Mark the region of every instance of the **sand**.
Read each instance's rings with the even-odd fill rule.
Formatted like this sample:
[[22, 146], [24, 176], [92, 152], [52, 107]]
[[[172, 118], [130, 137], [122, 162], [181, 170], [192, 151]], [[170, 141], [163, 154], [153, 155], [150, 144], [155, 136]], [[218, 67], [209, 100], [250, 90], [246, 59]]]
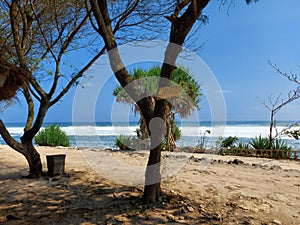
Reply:
[[288, 224], [300, 225], [300, 161], [292, 160], [281, 160], [228, 156], [219, 156], [204, 154], [170, 153], [163, 152], [163, 167], [165, 178], [162, 182], [162, 203], [150, 206], [144, 205], [141, 199], [143, 188], [143, 176], [148, 155], [148, 151], [128, 152], [118, 152], [67, 148], [37, 147], [42, 159], [45, 173], [47, 169], [44, 155], [55, 154], [66, 154], [66, 174], [56, 177], [44, 177], [38, 180], [29, 180], [21, 177], [28, 174], [27, 164], [23, 156], [3, 144], [0, 148], [1, 153], [0, 162], [0, 224], [80, 224], [84, 225], [93, 224]]

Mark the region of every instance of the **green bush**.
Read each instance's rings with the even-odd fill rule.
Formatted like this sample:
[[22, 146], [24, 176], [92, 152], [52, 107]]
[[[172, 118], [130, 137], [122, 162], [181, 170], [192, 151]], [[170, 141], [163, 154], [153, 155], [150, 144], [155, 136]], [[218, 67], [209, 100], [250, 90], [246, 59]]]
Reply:
[[59, 125], [57, 125], [53, 124], [45, 128], [38, 133], [34, 138], [35, 143], [39, 145], [40, 146], [51, 146], [53, 147], [58, 146], [62, 146], [66, 147], [70, 146], [70, 142], [68, 137], [65, 132], [60, 129]]
[[251, 139], [250, 144], [254, 149], [259, 149], [276, 150], [291, 150], [291, 147], [284, 141], [280, 139], [275, 139], [270, 145], [270, 141], [268, 137], [261, 137], [261, 135], [258, 135], [260, 136]]
[[234, 144], [238, 139], [235, 135], [234, 137], [230, 136], [228, 137], [223, 140], [222, 139], [221, 146], [222, 147], [226, 148], [230, 147], [233, 148], [237, 146], [234, 146]]
[[[261, 137], [261, 135], [252, 139], [251, 138], [250, 145], [255, 149], [260, 150], [262, 151], [258, 151], [258, 154], [271, 154], [266, 151], [267, 150], [279, 150], [277, 158], [278, 157], [284, 157], [286, 158], [288, 154], [288, 150], [291, 150], [291, 147], [284, 141], [280, 139], [275, 139], [270, 145], [270, 141], [268, 137]], [[282, 154], [283, 151], [283, 156]]]

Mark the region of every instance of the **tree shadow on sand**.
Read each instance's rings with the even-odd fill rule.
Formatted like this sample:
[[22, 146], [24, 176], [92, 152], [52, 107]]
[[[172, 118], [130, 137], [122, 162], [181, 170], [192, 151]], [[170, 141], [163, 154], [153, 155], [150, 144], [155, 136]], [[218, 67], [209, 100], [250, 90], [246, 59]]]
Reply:
[[37, 180], [19, 179], [0, 179], [0, 224], [80, 224], [84, 225], [91, 224], [200, 224], [222, 224], [221, 218], [215, 214], [205, 212], [197, 203], [190, 199], [184, 197], [175, 192], [162, 193], [161, 203], [153, 205], [144, 205], [142, 199], [142, 188], [120, 186], [102, 178], [95, 174], [91, 175], [83, 172], [78, 172], [72, 171], [67, 174], [57, 177], [47, 177]]

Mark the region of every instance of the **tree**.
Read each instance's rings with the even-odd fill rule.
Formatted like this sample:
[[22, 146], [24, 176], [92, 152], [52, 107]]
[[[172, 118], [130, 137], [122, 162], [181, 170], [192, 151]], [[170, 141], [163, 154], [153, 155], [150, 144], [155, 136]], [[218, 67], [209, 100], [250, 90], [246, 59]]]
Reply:
[[[39, 130], [49, 109], [61, 100], [64, 96], [74, 85], [78, 85], [80, 79], [84, 73], [105, 51], [105, 47], [95, 34], [92, 23], [87, 23], [90, 17], [88, 1], [71, 0], [61, 1], [56, 0], [52, 1], [48, 0], [37, 1], [33, 0], [5, 0], [0, 2], [0, 42], [1, 64], [7, 64], [10, 71], [21, 71], [26, 79], [26, 85], [14, 86], [20, 88], [27, 104], [27, 117], [23, 135], [20, 142], [12, 138], [7, 129], [4, 122], [0, 119], [0, 133], [5, 142], [15, 150], [24, 155], [29, 165], [30, 172], [28, 177], [38, 177], [42, 175], [42, 168], [40, 156], [33, 145], [32, 140]], [[112, 33], [121, 44], [134, 40], [141, 40], [143, 36], [132, 35], [145, 24], [154, 20], [152, 14], [140, 14], [136, 8], [136, 3], [130, 0], [131, 4], [127, 4], [121, 1], [111, 1], [112, 6], [109, 10], [113, 15], [111, 22], [114, 26]], [[84, 54], [85, 62], [75, 65], [69, 62], [68, 56], [74, 52]], [[1, 111], [12, 104], [10, 100], [2, 101], [0, 96], [1, 107]], [[146, 4], [151, 8], [151, 3], [145, 2], [140, 8], [146, 9]], [[0, 91], [10, 89], [6, 82], [4, 87], [0, 87]], [[149, 39], [155, 37], [152, 33], [148, 32]], [[165, 14], [164, 10], [158, 11], [157, 15]], [[127, 21], [127, 16], [132, 13], [131, 20]], [[128, 26], [132, 29], [127, 30]]]
[[[187, 36], [201, 14], [203, 9], [207, 6], [210, 0], [196, 1], [186, 0], [188, 1], [176, 1], [173, 12], [170, 16], [165, 16], [171, 23], [171, 27], [169, 35], [169, 43], [165, 52], [165, 60], [162, 66], [160, 77], [165, 79], [160, 80], [160, 81], [157, 89], [170, 86], [170, 80], [172, 80], [172, 74], [175, 68], [175, 63]], [[94, 0], [90, 0], [93, 16], [97, 24], [96, 30], [103, 39], [108, 53], [111, 67], [114, 72], [117, 79], [123, 88], [127, 86], [132, 82], [132, 78], [125, 67], [120, 56], [117, 43], [114, 37], [111, 19], [108, 9], [108, 4], [106, 0], [98, 1]], [[151, 149], [146, 170], [145, 180], [144, 199], [148, 204], [159, 200], [160, 188], [160, 172], [161, 150], [161, 145], [156, 146], [155, 143], [161, 143], [164, 135], [162, 129], [157, 129], [157, 132], [153, 132], [150, 137], [150, 149]], [[135, 101], [140, 109], [142, 114], [145, 119], [147, 126], [149, 132], [152, 118], [160, 118], [164, 121], [166, 121], [172, 107], [170, 103], [163, 99], [157, 99], [155, 102], [155, 106], [154, 113], [151, 113], [151, 101], [148, 97], [137, 101], [137, 94], [133, 87], [127, 90], [128, 95]], [[138, 5], [140, 1], [133, 1]]]
[[[263, 104], [270, 112], [270, 116], [269, 135], [269, 149], [272, 149], [272, 145], [274, 144], [274, 140], [278, 138], [283, 135], [288, 135], [295, 136], [298, 132], [291, 131], [287, 131], [291, 128], [298, 125], [299, 124], [295, 123], [289, 125], [285, 128], [279, 132], [276, 126], [276, 121], [275, 117], [276, 115], [282, 108], [300, 98], [300, 83], [298, 80], [297, 75], [293, 74], [288, 74], [281, 71], [278, 67], [279, 66], [272, 64], [269, 60], [269, 63], [276, 72], [285, 77], [290, 81], [295, 83], [297, 87], [293, 90], [289, 91], [289, 92], [286, 99], [282, 99], [280, 93], [275, 99], [272, 95], [268, 97], [268, 102], [263, 102]], [[275, 131], [275, 134], [272, 132]]]
[[[29, 0], [7, 0], [0, 3], [0, 44], [1, 60], [15, 70], [20, 70], [26, 78], [28, 85], [22, 86], [22, 93], [26, 101], [27, 107], [27, 117], [22, 137], [20, 142], [11, 137], [7, 129], [4, 122], [0, 119], [0, 133], [5, 142], [13, 149], [24, 155], [29, 165], [29, 178], [38, 177], [42, 175], [42, 166], [40, 156], [33, 144], [33, 139], [41, 127], [48, 110], [62, 99], [65, 94], [75, 85], [79, 85], [79, 80], [87, 69], [105, 52], [104, 46], [96, 51], [92, 50], [101, 45], [101, 41], [97, 43], [97, 36], [94, 35], [94, 30], [89, 26], [88, 19], [88, 14], [84, 2], [77, 0], [55, 1], [45, 0], [41, 1]], [[79, 65], [74, 65], [68, 62], [68, 55], [74, 52], [84, 54], [86, 61]], [[112, 20], [117, 24], [121, 24], [122, 18], [117, 17]], [[9, 88], [9, 83], [4, 83], [5, 88]], [[116, 27], [115, 32], [122, 28]]]
[[66, 54], [73, 50], [84, 48], [89, 44], [87, 40], [83, 45], [77, 42], [83, 38], [83, 33], [85, 34], [85, 38], [90, 35], [86, 26], [88, 18], [84, 4], [77, 0], [57, 1], [11, 0], [13, 1], [1, 1], [1, 15], [6, 15], [7, 17], [1, 17], [0, 42], [0, 48], [3, 53], [0, 57], [10, 65], [15, 65], [24, 71], [28, 85], [22, 87], [22, 93], [26, 100], [27, 106], [27, 118], [22, 137], [20, 142], [12, 138], [5, 126], [4, 122], [0, 119], [0, 132], [5, 142], [15, 150], [24, 155], [29, 165], [30, 172], [28, 177], [32, 178], [42, 176], [42, 166], [40, 156], [33, 144], [33, 139], [41, 127], [47, 112], [49, 108], [56, 104], [64, 96], [83, 74], [104, 51], [95, 53], [81, 69], [73, 69], [72, 72], [64, 71], [63, 63], [66, 63]]
[[[168, 118], [166, 122], [167, 129], [167, 133], [165, 139], [166, 144], [165, 149], [172, 151], [176, 146], [175, 141], [179, 138], [178, 133], [178, 129], [177, 125], [175, 121], [175, 115], [178, 114], [183, 118], [188, 117], [195, 109], [200, 109], [199, 105], [201, 93], [200, 92], [200, 86], [188, 72], [188, 70], [182, 67], [178, 67], [173, 71], [172, 80], [172, 85], [181, 87], [181, 91], [177, 97], [170, 99], [172, 106], [171, 112], [169, 113]], [[151, 111], [151, 114], [153, 114], [155, 109], [155, 95], [157, 91], [158, 83], [161, 72], [161, 68], [159, 66], [155, 66], [148, 70], [135, 69], [131, 75], [133, 81], [139, 80], [139, 82], [136, 82], [137, 86], [136, 88], [145, 96], [149, 96], [149, 98], [153, 104], [149, 107]], [[141, 139], [145, 139], [149, 138], [149, 134], [147, 129], [147, 125], [139, 107], [120, 85], [114, 89], [113, 93], [116, 98], [116, 102], [122, 102], [127, 103], [133, 106], [134, 111], [140, 113], [140, 125], [139, 136]]]

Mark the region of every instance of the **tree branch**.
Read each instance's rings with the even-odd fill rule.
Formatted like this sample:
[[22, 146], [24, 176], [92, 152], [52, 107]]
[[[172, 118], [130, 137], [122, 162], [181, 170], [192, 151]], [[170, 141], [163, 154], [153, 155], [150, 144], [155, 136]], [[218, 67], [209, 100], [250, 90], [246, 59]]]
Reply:
[[24, 148], [22, 144], [18, 142], [13, 138], [12, 138], [7, 129], [2, 120], [0, 118], [0, 133], [2, 137], [6, 144], [20, 153], [22, 153], [24, 152]]

